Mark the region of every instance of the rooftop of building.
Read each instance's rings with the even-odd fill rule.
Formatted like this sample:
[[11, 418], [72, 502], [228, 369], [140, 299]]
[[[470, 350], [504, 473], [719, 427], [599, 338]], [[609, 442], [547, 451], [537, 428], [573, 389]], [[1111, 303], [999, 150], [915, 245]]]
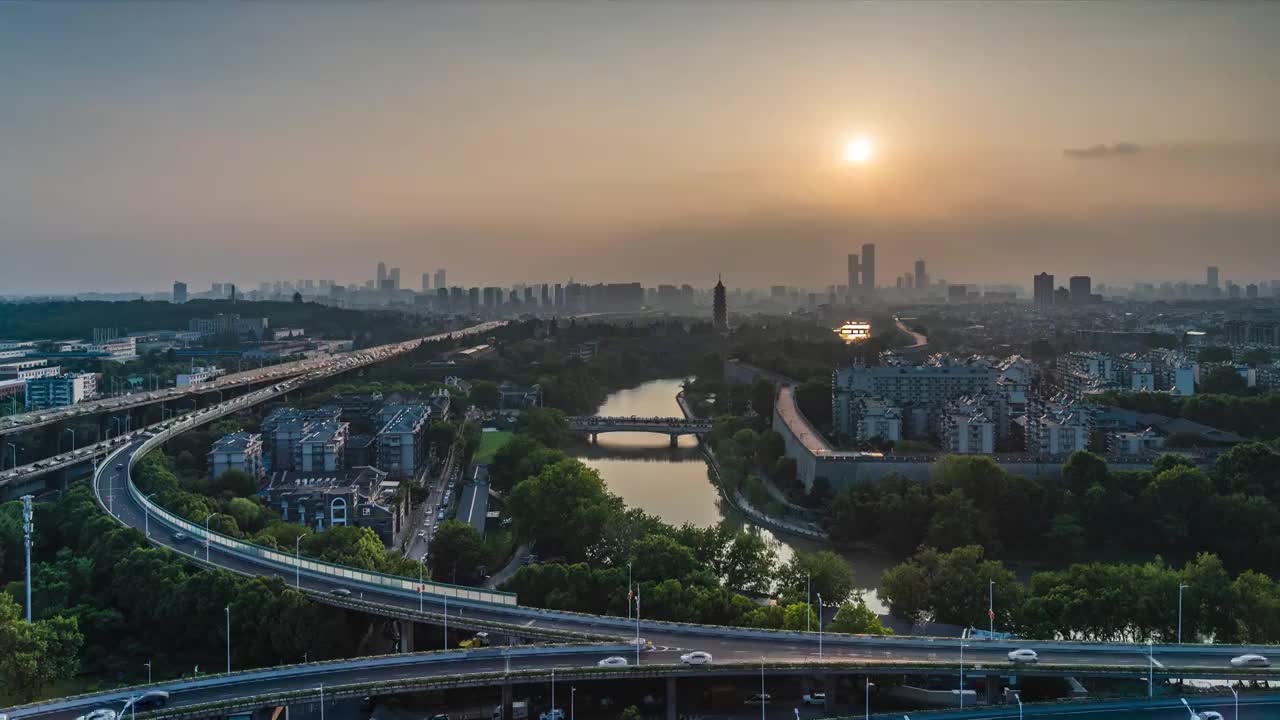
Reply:
[[261, 443], [261, 435], [243, 430], [227, 434], [213, 442], [212, 449], [213, 452], [242, 452], [248, 449], [252, 445]]
[[384, 485], [399, 486], [397, 482], [387, 480], [387, 473], [372, 466], [362, 466], [338, 471], [279, 471], [271, 473], [268, 477], [264, 488], [267, 493], [299, 493], [314, 494], [345, 493], [353, 489], [360, 490], [364, 494], [371, 491], [380, 494]]

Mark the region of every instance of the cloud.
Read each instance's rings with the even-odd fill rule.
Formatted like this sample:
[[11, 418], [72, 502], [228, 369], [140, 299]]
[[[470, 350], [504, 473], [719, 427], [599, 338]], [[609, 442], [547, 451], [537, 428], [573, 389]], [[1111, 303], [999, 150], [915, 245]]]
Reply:
[[1104, 159], [1138, 154], [1141, 150], [1140, 145], [1124, 142], [1111, 145], [1100, 144], [1085, 148], [1070, 148], [1062, 150], [1065, 157], [1080, 159]]

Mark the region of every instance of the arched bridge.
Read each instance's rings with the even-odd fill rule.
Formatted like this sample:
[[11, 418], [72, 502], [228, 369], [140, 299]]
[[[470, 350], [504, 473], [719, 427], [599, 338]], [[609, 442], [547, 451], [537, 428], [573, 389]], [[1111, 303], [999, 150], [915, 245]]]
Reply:
[[690, 419], [679, 417], [604, 416], [576, 416], [568, 418], [568, 429], [572, 432], [588, 433], [593, 441], [599, 433], [622, 432], [648, 432], [668, 435], [673, 446], [681, 435], [704, 435], [712, 430], [713, 425], [710, 420]]

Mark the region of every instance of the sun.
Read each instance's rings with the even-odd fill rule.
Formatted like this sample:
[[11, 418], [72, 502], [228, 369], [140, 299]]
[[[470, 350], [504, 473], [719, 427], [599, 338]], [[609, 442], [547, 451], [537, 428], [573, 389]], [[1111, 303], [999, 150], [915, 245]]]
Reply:
[[844, 159], [847, 163], [855, 165], [863, 165], [869, 163], [873, 156], [875, 148], [871, 140], [866, 137], [859, 136], [851, 139], [845, 144], [844, 151]]

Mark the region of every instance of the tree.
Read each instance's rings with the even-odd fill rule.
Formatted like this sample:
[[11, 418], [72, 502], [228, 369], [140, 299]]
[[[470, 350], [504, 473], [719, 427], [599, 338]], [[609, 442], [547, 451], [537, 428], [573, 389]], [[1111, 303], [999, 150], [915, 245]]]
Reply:
[[559, 410], [551, 408], [531, 408], [522, 412], [517, 424], [517, 432], [530, 437], [545, 446], [552, 448], [557, 447], [568, 427], [568, 422], [564, 413]]
[[720, 533], [722, 544], [716, 551], [718, 557], [712, 559], [713, 572], [717, 572], [730, 589], [765, 592], [769, 589], [774, 572], [777, 556], [775, 547], [760, 534], [743, 530], [735, 532], [725, 526], [721, 526]]
[[501, 393], [497, 384], [489, 381], [478, 381], [472, 385], [468, 398], [472, 404], [482, 409], [489, 410], [497, 409], [501, 401]]
[[997, 614], [996, 624], [1006, 627], [1012, 623], [1013, 612], [1021, 605], [1023, 590], [1012, 573], [1001, 562], [985, 559], [982, 546], [972, 545], [944, 552], [926, 548], [906, 562], [889, 569], [882, 575], [881, 596], [885, 597], [893, 615], [914, 621], [927, 618], [940, 622], [962, 625], [986, 625], [990, 583], [994, 583], [993, 594], [997, 601], [994, 608]]
[[47, 685], [57, 680], [69, 679], [75, 675], [79, 666], [78, 655], [83, 639], [74, 618], [55, 617], [29, 624], [22, 619], [20, 606], [7, 593], [0, 593], [0, 677], [5, 679], [5, 685], [17, 692], [20, 699], [25, 701], [34, 700]]
[[453, 583], [472, 584], [480, 578], [479, 566], [484, 562], [485, 555], [483, 542], [477, 531], [470, 524], [454, 520], [446, 520], [437, 527], [436, 535], [429, 546], [429, 564], [431, 571], [431, 577], [439, 581]]
[[634, 578], [638, 581], [677, 579], [682, 580], [696, 568], [697, 562], [689, 548], [666, 535], [653, 534], [642, 537], [632, 545], [631, 559]]
[[1271, 352], [1264, 348], [1256, 348], [1244, 352], [1240, 361], [1252, 367], [1257, 367], [1269, 363], [1271, 359]]
[[1208, 394], [1245, 395], [1249, 390], [1247, 382], [1232, 366], [1219, 366], [1213, 368], [1206, 374], [1202, 376], [1198, 391]]
[[860, 593], [851, 601], [841, 604], [833, 620], [827, 627], [830, 632], [871, 635], [890, 635], [894, 632], [883, 625], [878, 616], [867, 606], [863, 597]]
[[1062, 472], [1063, 481], [1076, 498], [1082, 498], [1091, 486], [1097, 484], [1105, 487], [1108, 483], [1108, 470], [1105, 461], [1100, 457], [1092, 453], [1084, 451], [1076, 451], [1070, 455], [1063, 467]]
[[622, 712], [620, 716], [621, 720], [639, 720], [643, 717], [638, 707], [634, 705], [628, 705]]
[[255, 477], [239, 469], [229, 469], [217, 476], [211, 486], [211, 490], [216, 493], [220, 493], [232, 497], [246, 498], [255, 495], [259, 489], [259, 482]]
[[812, 590], [814, 601], [820, 594], [825, 605], [840, 605], [853, 593], [855, 578], [853, 569], [843, 557], [827, 549], [812, 553], [796, 552], [779, 573], [778, 590], [781, 597], [801, 602], [806, 602], [806, 589]]
[[757, 445], [757, 459], [761, 466], [767, 468], [774, 467], [778, 460], [785, 454], [785, 444], [781, 434], [771, 429], [763, 432], [759, 435]]
[[777, 388], [772, 382], [759, 377], [752, 385], [750, 402], [752, 410], [760, 417], [768, 418], [772, 417]]
[[1275, 498], [1280, 487], [1280, 453], [1263, 443], [1254, 442], [1238, 444], [1217, 458], [1215, 472], [1220, 490], [1227, 492], [1239, 492], [1260, 495]]
[[783, 489], [794, 488], [798, 485], [797, 472], [797, 461], [793, 458], [784, 456], [777, 459], [773, 467], [772, 476], [776, 483]]
[[301, 304], [303, 301], [303, 295], [299, 292], [295, 291], [292, 297], [292, 302], [296, 304]]
[[561, 555], [572, 561], [586, 560], [605, 536], [607, 528], [622, 516], [622, 502], [608, 492], [598, 473], [576, 460], [565, 459], [544, 468], [537, 476], [524, 480], [513, 489], [507, 505], [512, 515], [516, 536], [523, 540], [534, 543], [542, 554], [549, 557]]

